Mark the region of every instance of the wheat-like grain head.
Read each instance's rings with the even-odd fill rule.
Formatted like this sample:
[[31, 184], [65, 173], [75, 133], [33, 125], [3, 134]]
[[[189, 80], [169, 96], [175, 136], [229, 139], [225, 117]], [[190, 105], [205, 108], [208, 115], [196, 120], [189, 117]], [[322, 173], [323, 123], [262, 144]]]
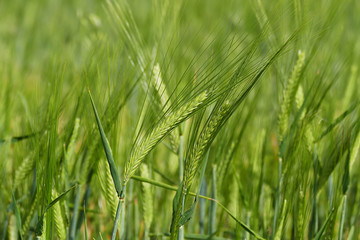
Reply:
[[[52, 209], [55, 226], [56, 234], [59, 240], [64, 240], [66, 239], [66, 235], [65, 226], [61, 212], [61, 209], [59, 201], [57, 204], [56, 203]], [[53, 188], [52, 195], [52, 199], [56, 199], [58, 196], [57, 192]]]
[[31, 206], [30, 210], [27, 215], [25, 219], [24, 223], [22, 227], [22, 235], [23, 235], [27, 236], [29, 229], [31, 220], [32, 220], [34, 214], [38, 204], [39, 200], [38, 194], [36, 192], [35, 198]]
[[78, 136], [80, 125], [80, 119], [76, 117], [73, 130], [68, 147], [67, 146], [66, 156], [65, 154], [67, 166], [68, 169], [72, 169], [73, 167], [74, 161], [75, 163], [74, 157], [76, 145], [76, 143]]
[[205, 150], [212, 138], [214, 133], [222, 122], [223, 119], [226, 115], [230, 109], [230, 105], [228, 101], [223, 104], [215, 114], [211, 116], [211, 118], [201, 133], [194, 147], [191, 152], [190, 158], [185, 160], [184, 182], [183, 187], [185, 191], [189, 188], [196, 173], [200, 165], [201, 159], [205, 153]]
[[282, 103], [281, 106], [279, 117], [279, 130], [280, 140], [282, 140], [288, 128], [288, 122], [291, 109], [291, 105], [294, 101], [295, 96], [297, 89], [299, 85], [300, 75], [304, 65], [305, 61], [305, 53], [301, 51], [299, 51], [298, 55], [298, 59], [295, 65], [291, 75], [284, 90]]
[[[145, 234], [146, 236], [149, 232], [153, 217], [153, 198], [152, 187], [150, 184], [142, 182], [142, 186], [143, 198], [142, 198], [144, 218], [145, 230]], [[149, 170], [147, 165], [146, 164], [142, 164], [140, 168], [141, 176], [145, 178], [150, 178]], [[147, 238], [147, 236], [144, 237]]]
[[107, 206], [110, 211], [112, 217], [115, 218], [117, 208], [118, 200], [117, 194], [115, 189], [114, 182], [113, 182], [110, 170], [109, 165], [104, 159], [101, 159], [98, 164], [97, 171], [97, 175], [101, 188], [103, 195], [105, 198]]
[[198, 96], [193, 100], [167, 115], [151, 132], [140, 141], [131, 153], [130, 158], [125, 167], [124, 176], [124, 184], [126, 184], [138, 168], [141, 163], [146, 156], [156, 145], [159, 141], [180, 123], [190, 116], [206, 99], [208, 95], [206, 91]]
[[18, 168], [15, 175], [14, 186], [14, 188], [16, 188], [21, 184], [22, 184], [25, 179], [33, 170], [35, 163], [35, 158], [31, 156], [32, 157], [28, 156], [23, 160], [21, 164]]

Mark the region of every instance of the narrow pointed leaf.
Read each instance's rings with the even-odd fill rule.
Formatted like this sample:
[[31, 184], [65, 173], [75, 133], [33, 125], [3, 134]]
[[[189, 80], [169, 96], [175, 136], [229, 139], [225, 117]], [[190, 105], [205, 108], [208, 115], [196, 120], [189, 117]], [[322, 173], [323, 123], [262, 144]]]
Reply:
[[119, 175], [116, 169], [116, 166], [113, 158], [111, 149], [109, 143], [107, 139], [100, 120], [96, 107], [91, 94], [90, 90], [88, 90], [91, 102], [98, 127], [101, 137], [104, 149], [108, 162], [110, 169], [110, 170], [115, 187], [118, 196], [120, 196], [121, 191], [121, 187]]
[[39, 219], [36, 225], [35, 232], [36, 236], [41, 236], [43, 232], [43, 228], [45, 213], [53, 206], [64, 197], [68, 193], [78, 185], [75, 185], [73, 186], [61, 194], [56, 198], [48, 204], [44, 211], [40, 216], [39, 214]]
[[328, 127], [315, 142], [318, 142], [330, 132], [341, 122], [351, 113], [353, 112], [360, 103], [359, 101], [358, 101], [351, 106], [337, 118], [336, 118], [334, 122], [329, 125]]
[[78, 185], [75, 185], [73, 186], [61, 194], [59, 196], [49, 203], [44, 212], [44, 213], [57, 203], [59, 201], [69, 192], [77, 186]]

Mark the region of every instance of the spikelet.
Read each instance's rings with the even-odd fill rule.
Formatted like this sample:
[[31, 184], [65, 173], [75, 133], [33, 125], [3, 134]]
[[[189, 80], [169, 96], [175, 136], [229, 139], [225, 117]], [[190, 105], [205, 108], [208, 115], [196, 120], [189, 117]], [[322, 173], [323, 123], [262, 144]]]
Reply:
[[[303, 89], [301, 85], [300, 84], [297, 90], [295, 98], [296, 106], [298, 110], [300, 109], [304, 101], [304, 94]], [[305, 115], [305, 112], [303, 111], [301, 116], [300, 119], [303, 119]]]
[[18, 236], [16, 224], [15, 215], [11, 215], [9, 221], [8, 229], [9, 237], [8, 239], [11, 240], [17, 240], [18, 238]]
[[343, 108], [346, 109], [350, 107], [350, 105], [351, 99], [354, 93], [354, 90], [357, 89], [356, 82], [357, 78], [358, 68], [356, 65], [352, 65], [351, 70], [350, 78], [348, 82], [346, 90], [344, 95]]
[[[153, 217], [153, 199], [152, 188], [150, 184], [142, 182], [142, 186], [143, 198], [142, 198], [144, 218], [145, 230], [145, 239], [149, 238], [148, 237], [147, 235], [148, 235], [152, 221]], [[145, 178], [150, 178], [148, 166], [146, 164], [142, 164], [140, 168], [141, 176]]]
[[306, 126], [305, 135], [305, 137], [309, 153], [310, 151], [311, 153], [314, 145], [314, 142], [315, 140], [312, 132], [310, 128], [310, 126]]
[[[161, 73], [160, 66], [157, 62], [153, 69], [152, 73], [151, 82], [160, 101], [155, 103], [159, 103], [159, 107], [165, 114], [168, 109], [169, 104], [171, 103], [164, 82], [163, 82]], [[179, 135], [178, 131], [172, 131], [169, 135], [170, 145], [171, 149], [176, 153], [178, 152], [179, 139]], [[141, 114], [139, 123], [140, 122], [142, 122], [145, 117], [145, 111], [148, 107], [149, 105], [152, 106], [152, 101], [150, 104], [150, 100], [151, 99], [147, 98], [144, 104], [143, 111]], [[138, 132], [140, 128], [140, 124], [136, 130], [136, 132]], [[147, 86], [143, 89], [147, 90]]]
[[235, 146], [236, 145], [234, 141], [232, 141], [228, 151], [227, 152], [225, 156], [224, 160], [219, 162], [219, 166], [217, 169], [217, 175], [219, 180], [218, 189], [219, 187], [218, 191], [219, 193], [221, 189], [226, 175], [226, 171], [231, 161], [231, 159]]
[[110, 170], [109, 165], [104, 159], [101, 159], [98, 164], [97, 173], [98, 179], [100, 183], [101, 189], [105, 198], [107, 206], [109, 209], [113, 218], [115, 218], [117, 208], [118, 200], [116, 190], [112, 178]]
[[67, 168], [72, 170], [74, 162], [74, 157], [76, 145], [76, 142], [78, 135], [80, 124], [80, 119], [78, 118], [75, 119], [74, 127], [66, 153], [66, 158]]
[[300, 189], [299, 193], [298, 202], [298, 210], [297, 208], [298, 214], [296, 220], [296, 239], [301, 240], [303, 239], [304, 223], [304, 206], [305, 198], [303, 190]]
[[166, 134], [174, 128], [188, 117], [205, 101], [207, 97], [207, 93], [205, 92], [198, 96], [192, 101], [188, 103], [171, 113], [162, 121], [135, 147], [130, 156], [130, 158], [125, 167], [124, 176], [124, 184], [126, 184], [137, 169], [143, 160], [146, 156]]
[[260, 132], [256, 137], [256, 141], [255, 148], [253, 151], [254, 152], [254, 156], [252, 158], [253, 164], [253, 171], [256, 175], [260, 176], [261, 168], [262, 155], [263, 147], [266, 135], [266, 131], [263, 127]]
[[282, 212], [279, 226], [276, 232], [274, 240], [280, 240], [283, 238], [281, 238], [284, 226], [285, 219], [286, 215], [287, 206], [287, 202], [288, 201], [284, 200], [284, 204]]
[[38, 194], [36, 194], [35, 198], [31, 206], [30, 210], [27, 215], [23, 225], [22, 228], [22, 233], [25, 237], [26, 236], [29, 230], [30, 223], [36, 210], [39, 198], [38, 199]]
[[[164, 82], [163, 83], [160, 67], [158, 63], [154, 65], [153, 72], [153, 76], [152, 78], [154, 87], [159, 97], [162, 110], [165, 113], [167, 109], [167, 104], [169, 100], [169, 96], [166, 89]], [[179, 137], [179, 135], [177, 131], [172, 131], [169, 136], [170, 140], [170, 145], [173, 151], [176, 152], [178, 151]]]
[[281, 106], [281, 109], [279, 117], [279, 130], [280, 140], [282, 140], [288, 128], [288, 121], [291, 109], [291, 105], [294, 101], [295, 96], [299, 83], [299, 78], [305, 62], [305, 53], [300, 51], [299, 51], [298, 55], [298, 59], [295, 65], [291, 75], [284, 90], [283, 98]]
[[[159, 64], [158, 63], [154, 65], [153, 72], [153, 83], [154, 87], [157, 92], [160, 99], [161, 106], [166, 106], [169, 99], [168, 93], [167, 93], [165, 85], [163, 82]], [[165, 110], [166, 112], [166, 109]]]
[[45, 213], [43, 220], [43, 231], [41, 236], [41, 240], [46, 240], [46, 236], [47, 234], [46, 230], [47, 226], [45, 225], [47, 225], [46, 216], [48, 214]]
[[352, 167], [358, 155], [358, 154], [360, 147], [360, 131], [358, 132], [352, 147], [350, 155], [350, 169], [354, 171]]
[[218, 127], [221, 123], [223, 118], [229, 110], [230, 106], [229, 102], [225, 102], [219, 109], [218, 112], [211, 116], [211, 118], [208, 122], [204, 129], [201, 133], [193, 149], [189, 158], [185, 160], [184, 182], [183, 187], [185, 191], [189, 188], [196, 173], [200, 165], [200, 161], [205, 152], [204, 152], [209, 142], [213, 136], [212, 136]]
[[169, 136], [170, 144], [171, 149], [176, 153], [179, 151], [179, 141], [180, 137], [178, 133], [178, 131], [172, 131]]
[[[93, 167], [94, 161], [91, 161], [93, 157], [100, 138], [99, 135], [96, 135], [93, 139], [93, 141], [91, 141], [90, 146], [85, 159], [83, 165], [80, 180], [81, 178], [81, 182], [85, 182], [92, 167]], [[97, 160], [96, 162], [98, 162]]]
[[[55, 224], [56, 234], [59, 240], [65, 240], [66, 238], [65, 226], [61, 212], [61, 207], [59, 202], [55, 204], [52, 209], [53, 213], [54, 222]], [[52, 198], [53, 200], [57, 198], [58, 196], [57, 192], [53, 188], [52, 194]]]
[[[313, 134], [311, 130], [309, 125], [307, 124], [305, 127], [305, 138], [307, 147], [309, 152], [312, 152], [314, 139]], [[304, 96], [303, 89], [301, 85], [299, 85], [295, 98], [296, 104], [297, 109], [299, 110], [301, 107], [304, 101]], [[303, 111], [300, 117], [300, 119], [303, 119], [305, 115], [305, 111]]]
[[21, 184], [22, 184], [24, 180], [33, 170], [35, 163], [35, 158], [27, 156], [29, 157], [25, 158], [21, 164], [16, 171], [14, 184], [14, 188], [16, 188]]

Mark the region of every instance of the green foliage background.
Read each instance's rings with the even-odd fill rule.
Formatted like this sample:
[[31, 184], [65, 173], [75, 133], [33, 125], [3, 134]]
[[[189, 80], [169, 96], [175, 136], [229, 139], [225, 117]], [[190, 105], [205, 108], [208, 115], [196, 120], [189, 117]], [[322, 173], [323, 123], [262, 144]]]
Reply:
[[[257, 0], [176, 0], [85, 0], [48, 0], [10, 1], [2, 0], [0, 7], [0, 239], [34, 239], [36, 235], [44, 239], [109, 239], [118, 203], [114, 180], [127, 187], [117, 237], [121, 239], [262, 239], [360, 239], [360, 171], [358, 151], [360, 146], [359, 96], [360, 30], [360, 1], [310, 0], [275, 1]], [[91, 93], [109, 144], [119, 179], [113, 179], [114, 172], [108, 164], [87, 90]]]

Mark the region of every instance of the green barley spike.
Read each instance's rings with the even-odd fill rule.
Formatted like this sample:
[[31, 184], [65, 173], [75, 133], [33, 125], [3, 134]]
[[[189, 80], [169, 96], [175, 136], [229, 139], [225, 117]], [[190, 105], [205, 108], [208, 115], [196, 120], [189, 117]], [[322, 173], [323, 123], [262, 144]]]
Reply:
[[207, 125], [201, 133], [193, 149], [189, 158], [185, 160], [184, 183], [183, 188], [185, 190], [189, 188], [196, 173], [200, 165], [200, 161], [203, 155], [205, 154], [205, 150], [213, 134], [221, 123], [223, 118], [227, 114], [230, 109], [230, 105], [229, 102], [225, 102], [220, 108], [217, 113], [212, 116]]
[[78, 118], [75, 119], [74, 127], [70, 140], [69, 144], [67, 148], [66, 155], [66, 161], [68, 165], [68, 169], [72, 169], [71, 165], [70, 167], [70, 162], [74, 162], [73, 158], [75, 153], [76, 143], [80, 126], [80, 119]]
[[28, 175], [33, 171], [35, 163], [35, 158], [33, 157], [28, 156], [23, 160], [21, 164], [18, 168], [15, 174], [14, 188], [16, 188], [20, 185], [24, 183], [23, 182]]
[[171, 113], [162, 121], [146, 136], [143, 139], [134, 149], [131, 154], [130, 158], [125, 167], [124, 176], [124, 186], [127, 183], [138, 168], [146, 156], [156, 145], [160, 140], [180, 123], [188, 117], [205, 101], [208, 93], [204, 92], [197, 97], [192, 101], [188, 103]]
[[115, 188], [110, 171], [110, 169], [106, 161], [99, 161], [97, 172], [98, 179], [100, 183], [101, 189], [106, 201], [107, 206], [110, 210], [111, 215], [113, 218], [115, 217], [117, 208], [118, 200]]
[[[302, 84], [300, 84], [297, 90], [296, 94], [295, 99], [297, 109], [298, 111], [301, 107], [304, 101], [304, 94], [303, 89], [301, 85]], [[305, 115], [305, 111], [303, 111], [301, 115], [300, 119], [303, 119]]]
[[[141, 184], [142, 186], [143, 198], [142, 198], [144, 218], [145, 230], [145, 239], [148, 239], [148, 235], [150, 231], [150, 227], [152, 222], [153, 216], [153, 199], [152, 188], [150, 184], [142, 182]], [[142, 164], [140, 168], [141, 176], [145, 178], [150, 178], [149, 170], [147, 165], [146, 164]]]
[[94, 163], [95, 162], [91, 160], [94, 156], [94, 154], [98, 145], [98, 142], [100, 137], [97, 135], [96, 135], [91, 142], [89, 148], [87, 155], [84, 161], [84, 165], [83, 170], [81, 173], [80, 180], [81, 178], [81, 182], [86, 182], [86, 180], [88, 176], [89, 173], [94, 166], [95, 163], [96, 165], [97, 163], [97, 161]]
[[298, 59], [296, 63], [292, 72], [291, 76], [287, 82], [286, 86], [284, 90], [283, 98], [280, 111], [279, 120], [279, 128], [280, 140], [282, 140], [288, 128], [288, 122], [292, 104], [294, 102], [296, 93], [299, 85], [300, 75], [304, 65], [305, 61], [305, 53], [301, 51], [299, 51], [298, 55]]
[[[160, 102], [162, 110], [165, 113], [167, 109], [166, 105], [170, 103], [170, 101], [169, 96], [165, 85], [162, 79], [162, 76], [160, 66], [158, 62], [154, 67], [153, 70], [153, 84], [158, 95], [160, 99]], [[173, 151], [176, 152], [178, 151], [179, 143], [179, 135], [178, 131], [172, 131], [169, 136], [170, 140], [170, 145]]]
[[351, 149], [350, 158], [350, 171], [354, 171], [355, 169], [356, 168], [352, 168], [352, 167], [354, 163], [357, 158], [360, 148], [360, 131], [358, 131], [358, 132], [352, 147]]
[[304, 229], [303, 231], [304, 223], [304, 206], [305, 198], [304, 193], [302, 189], [300, 189], [298, 199], [298, 210], [297, 208], [298, 213], [296, 221], [296, 238], [297, 240], [301, 240], [303, 239], [303, 235]]
[[[309, 152], [311, 152], [313, 148], [314, 137], [309, 124], [308, 123], [305, 127], [305, 138], [307, 147]], [[295, 99], [296, 103], [297, 110], [301, 110], [300, 109], [304, 101], [304, 95], [302, 86], [300, 84], [296, 93]], [[305, 115], [305, 111], [303, 111], [300, 117], [300, 119], [303, 119]]]
[[[154, 65], [153, 72], [153, 76], [152, 78], [154, 87], [157, 92], [160, 99], [161, 106], [166, 106], [169, 99], [168, 93], [167, 93], [165, 85], [162, 79], [162, 77], [159, 64], [158, 63]], [[163, 110], [166, 111], [166, 109]]]
[[[53, 214], [55, 225], [56, 234], [59, 240], [65, 240], [66, 238], [65, 224], [64, 223], [61, 211], [61, 208], [60, 203], [58, 203], [54, 205], [53, 210]], [[53, 189], [52, 194], [52, 198], [53, 200], [57, 198], [58, 196], [57, 192]]]
[[29, 231], [30, 223], [34, 215], [35, 211], [36, 210], [39, 199], [38, 194], [37, 195], [36, 193], [35, 198], [31, 206], [30, 210], [27, 214], [26, 218], [22, 227], [22, 233], [25, 237], [27, 235]]
[[234, 141], [232, 141], [228, 151], [226, 153], [225, 157], [223, 161], [220, 161], [219, 166], [217, 169], [217, 177], [219, 182], [218, 187], [219, 189], [216, 191], [220, 192], [220, 190], [226, 175], [226, 170], [228, 167], [231, 161], [232, 153], [233, 152], [236, 145]]
[[10, 218], [8, 228], [9, 240], [17, 240], [18, 238], [18, 236], [16, 224], [15, 215], [11, 215]]
[[350, 107], [351, 99], [354, 94], [354, 90], [357, 89], [356, 82], [358, 74], [358, 66], [356, 65], [352, 65], [351, 67], [351, 71], [350, 78], [348, 82], [344, 96], [343, 104], [343, 108], [346, 109]]

